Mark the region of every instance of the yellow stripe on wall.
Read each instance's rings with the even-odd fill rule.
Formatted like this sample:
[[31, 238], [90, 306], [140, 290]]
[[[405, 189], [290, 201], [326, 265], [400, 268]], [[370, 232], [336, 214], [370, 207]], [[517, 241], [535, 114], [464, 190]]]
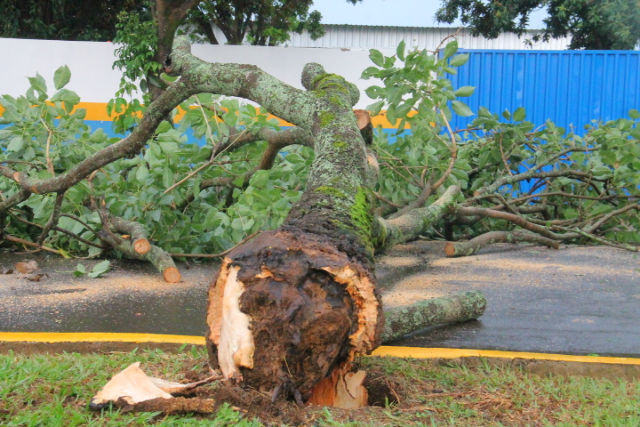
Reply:
[[[634, 365], [640, 365], [640, 359], [636, 358], [579, 356], [555, 354], [504, 351], [463, 349], [431, 348], [400, 347], [381, 346], [373, 352], [372, 356], [426, 359], [440, 358], [449, 359], [468, 357], [545, 360], [554, 361]], [[62, 343], [93, 342], [159, 343], [205, 345], [205, 338], [200, 336], [124, 333], [48, 333], [0, 332], [0, 342]]]
[[[74, 111], [81, 108], [86, 110], [85, 120], [96, 121], [112, 121], [114, 118], [108, 115], [106, 109], [107, 103], [91, 102], [80, 102], [74, 109]], [[374, 127], [381, 126], [386, 129], [394, 128], [399, 124], [397, 123], [393, 127], [386, 117], [386, 112], [382, 111], [379, 115], [372, 118], [372, 123]], [[278, 120], [280, 126], [287, 127], [293, 125], [272, 115], [269, 115], [269, 119], [274, 119]], [[184, 113], [176, 115], [176, 120], [181, 119]], [[4, 108], [0, 105], [0, 117], [4, 111]]]

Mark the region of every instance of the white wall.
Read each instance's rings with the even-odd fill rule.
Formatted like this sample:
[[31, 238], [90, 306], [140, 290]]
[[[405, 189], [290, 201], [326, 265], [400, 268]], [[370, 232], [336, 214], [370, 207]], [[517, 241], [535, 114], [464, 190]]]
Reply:
[[[104, 42], [79, 42], [9, 39], [0, 39], [0, 49], [12, 60], [0, 69], [0, 93], [15, 96], [23, 95], [30, 85], [26, 77], [35, 76], [37, 71], [48, 81], [49, 95], [53, 94], [53, 74], [59, 66], [68, 65], [72, 73], [71, 83], [66, 87], [77, 92], [83, 102], [108, 102], [118, 89], [121, 73], [112, 69], [115, 45]], [[361, 100], [356, 107], [363, 108], [372, 102], [364, 95], [364, 89], [375, 83], [371, 80], [359, 80], [362, 71], [372, 64], [368, 58], [368, 49], [360, 50], [239, 46], [211, 45], [193, 45], [192, 51], [195, 55], [209, 62], [220, 62], [243, 63], [256, 65], [292, 86], [303, 89], [299, 79], [304, 65], [309, 62], [317, 62], [323, 65], [327, 71], [341, 75], [361, 88]], [[383, 52], [387, 55], [395, 54], [393, 50]]]
[[34, 77], [37, 71], [46, 79], [50, 97], [55, 91], [53, 84], [53, 75], [56, 69], [63, 65], [68, 65], [72, 74], [70, 84], [66, 87], [79, 93], [83, 102], [107, 102], [118, 89], [121, 73], [116, 70], [112, 70], [112, 65], [115, 59], [113, 44], [104, 42], [82, 42], [12, 39], [6, 39], [0, 38], [0, 49], [9, 60], [5, 61], [0, 71], [0, 94], [8, 94], [13, 96], [24, 95], [30, 85], [26, 77]]

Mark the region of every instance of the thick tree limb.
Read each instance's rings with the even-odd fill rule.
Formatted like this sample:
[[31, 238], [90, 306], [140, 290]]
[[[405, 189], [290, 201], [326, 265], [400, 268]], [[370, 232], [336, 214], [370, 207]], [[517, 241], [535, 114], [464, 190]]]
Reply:
[[111, 216], [109, 219], [114, 228], [121, 233], [130, 235], [133, 247], [136, 253], [143, 255], [147, 253], [151, 250], [151, 245], [147, 237], [147, 232], [142, 224], [132, 221], [127, 221], [119, 217]]
[[31, 196], [31, 192], [26, 190], [22, 189], [10, 197], [0, 203], [0, 215], [4, 215], [4, 211], [16, 205], [25, 201]]
[[130, 258], [151, 262], [162, 275], [165, 281], [169, 283], [177, 283], [181, 280], [181, 276], [173, 260], [170, 255], [160, 248], [154, 245], [150, 245], [150, 249], [146, 254], [141, 254], [136, 251], [131, 241], [120, 238], [109, 233], [104, 230], [98, 233], [98, 237], [113, 248], [121, 252]]
[[527, 242], [536, 244], [540, 244], [557, 249], [560, 247], [558, 242], [541, 236], [526, 232], [515, 231], [511, 232], [507, 231], [496, 231], [483, 234], [467, 242], [448, 242], [445, 246], [445, 252], [448, 257], [460, 257], [473, 255], [486, 246], [498, 243], [510, 243]]
[[16, 182], [19, 182], [19, 173], [16, 171], [8, 167], [0, 165], [0, 174]]
[[484, 313], [487, 303], [483, 294], [478, 291], [467, 291], [448, 296], [440, 297], [417, 302], [409, 306], [395, 308], [385, 311], [385, 324], [382, 334], [382, 342], [386, 343], [401, 338], [405, 335], [438, 324], [454, 322], [462, 322], [478, 318]]
[[446, 215], [452, 213], [456, 208], [456, 197], [460, 192], [460, 188], [456, 186], [450, 186], [438, 200], [428, 207], [413, 210], [398, 218], [388, 220], [378, 219], [379, 228], [377, 234], [377, 249], [382, 250], [392, 247], [398, 244], [410, 241], [416, 239], [437, 221]]
[[318, 101], [308, 93], [288, 85], [252, 65], [208, 63], [192, 55], [190, 44], [186, 37], [179, 37], [175, 40], [172, 54], [165, 64], [168, 72], [173, 75], [181, 75], [181, 81], [188, 81], [194, 89], [193, 93], [210, 93], [229, 96], [237, 96], [257, 102], [271, 113], [297, 126], [307, 129], [311, 129], [313, 113]]
[[[309, 132], [300, 128], [290, 128], [283, 131], [277, 131], [267, 128], [261, 128], [255, 135], [249, 133], [238, 142], [243, 145], [253, 142], [263, 140], [267, 141], [268, 145], [258, 165], [254, 168], [246, 172], [243, 176], [243, 181], [248, 182], [253, 175], [259, 170], [266, 170], [271, 169], [279, 151], [290, 145], [301, 145], [313, 147], [313, 140]], [[217, 186], [229, 186], [237, 177], [221, 177], [211, 179], [203, 180], [200, 185], [201, 189]], [[221, 152], [232, 144], [236, 149], [239, 146], [234, 143], [228, 143], [220, 148], [216, 147], [216, 152]]]

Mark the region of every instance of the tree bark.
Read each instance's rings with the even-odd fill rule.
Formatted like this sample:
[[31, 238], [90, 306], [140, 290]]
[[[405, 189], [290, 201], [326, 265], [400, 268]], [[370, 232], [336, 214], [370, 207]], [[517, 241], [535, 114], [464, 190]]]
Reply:
[[262, 234], [228, 254], [209, 291], [207, 322], [211, 365], [221, 369], [225, 377], [240, 380], [262, 391], [308, 400], [317, 382], [338, 368], [346, 375], [356, 354], [368, 354], [379, 345], [383, 319], [374, 273], [374, 226], [372, 186], [377, 178], [377, 163], [368, 160], [366, 147], [352, 109], [359, 96], [357, 88], [339, 76], [326, 73], [320, 64], [306, 64], [301, 80], [307, 91], [298, 90], [283, 83], [254, 66], [229, 64], [209, 64], [191, 56], [188, 42], [178, 41], [168, 65], [194, 93], [204, 92], [243, 97], [259, 103], [271, 113], [311, 133], [315, 159], [310, 169], [305, 192], [294, 206], [280, 229]]
[[443, 323], [460, 322], [476, 319], [484, 313], [487, 303], [483, 294], [478, 291], [465, 291], [454, 295], [435, 298], [418, 302], [408, 306], [385, 310], [385, 324], [382, 334], [382, 343], [399, 339], [408, 334], [425, 328]]
[[559, 242], [534, 234], [521, 231], [505, 232], [507, 231], [496, 231], [483, 234], [467, 242], [448, 242], [445, 246], [445, 252], [448, 257], [460, 257], [473, 255], [486, 246], [497, 243], [510, 243], [527, 242], [537, 244], [541, 244], [555, 249], [559, 249]]
[[[300, 401], [333, 401], [345, 407], [359, 404], [366, 395], [358, 375], [352, 373], [352, 362], [357, 354], [368, 354], [380, 344], [384, 319], [374, 271], [374, 253], [378, 247], [387, 247], [413, 239], [454, 207], [459, 188], [451, 186], [439, 201], [426, 208], [415, 210], [391, 221], [377, 220], [374, 215], [375, 197], [372, 191], [378, 176], [378, 163], [372, 150], [367, 148], [363, 135], [368, 138], [368, 122], [360, 113], [360, 126], [352, 108], [360, 97], [357, 88], [339, 76], [327, 73], [320, 64], [308, 63], [302, 73], [303, 91], [287, 85], [254, 66], [233, 64], [210, 64], [191, 56], [189, 42], [178, 38], [166, 70], [180, 76], [179, 82], [191, 93], [209, 93], [242, 97], [256, 102], [273, 114], [308, 132], [315, 157], [310, 169], [305, 190], [279, 229], [264, 233], [236, 248], [227, 255], [209, 289], [207, 319], [207, 341], [211, 366], [220, 369], [225, 377], [245, 383], [272, 396], [293, 397]], [[347, 384], [357, 399], [347, 402], [341, 384]]]

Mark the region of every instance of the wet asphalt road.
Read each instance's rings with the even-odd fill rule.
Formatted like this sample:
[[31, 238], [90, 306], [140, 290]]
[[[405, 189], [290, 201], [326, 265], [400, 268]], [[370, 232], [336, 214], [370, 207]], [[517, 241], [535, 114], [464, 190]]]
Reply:
[[[555, 251], [542, 248], [501, 246], [487, 249], [479, 255], [456, 259], [441, 258], [440, 244], [421, 244], [396, 252], [377, 268], [383, 295], [401, 295], [407, 292], [420, 293], [422, 289], [436, 295], [471, 289], [483, 290], [488, 302], [487, 312], [477, 321], [434, 327], [392, 344], [405, 346], [488, 349], [573, 354], [591, 354], [640, 357], [640, 260], [637, 254], [604, 247], [571, 247]], [[35, 332], [126, 332], [203, 335], [207, 285], [217, 265], [208, 264], [183, 269], [184, 282], [175, 288], [160, 282], [149, 265], [119, 261], [105, 280], [75, 279], [70, 271], [74, 269], [56, 258], [38, 258], [42, 270], [51, 276], [40, 282], [31, 282], [13, 275], [0, 275], [0, 331]], [[0, 253], [0, 269], [12, 266], [19, 256]]]

